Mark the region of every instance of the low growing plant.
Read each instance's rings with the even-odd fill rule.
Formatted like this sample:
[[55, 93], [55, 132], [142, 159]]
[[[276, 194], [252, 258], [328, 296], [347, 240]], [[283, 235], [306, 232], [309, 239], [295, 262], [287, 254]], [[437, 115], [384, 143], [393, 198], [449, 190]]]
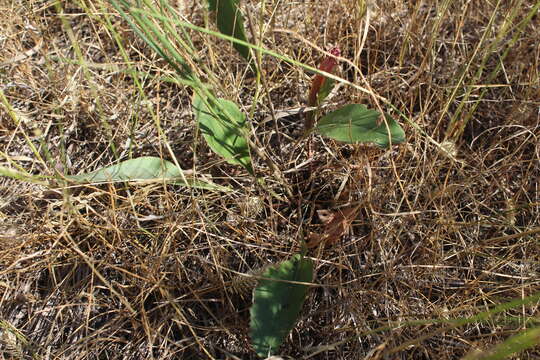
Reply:
[[[192, 110], [201, 134], [210, 148], [229, 163], [242, 166], [249, 174], [256, 176], [251, 154], [256, 150], [250, 138], [248, 119], [234, 102], [216, 96], [211, 86], [203, 83], [191, 65], [196, 60], [185, 57], [195, 52], [190, 37], [184, 32], [178, 32], [175, 26], [188, 27], [186, 23], [177, 17], [170, 18], [165, 14], [175, 14], [166, 10], [171, 8], [167, 1], [159, 0], [158, 6], [147, 0], [143, 0], [138, 7], [126, 0], [109, 0], [119, 13], [145, 42], [176, 70], [179, 82], [192, 88], [194, 94], [192, 100]], [[313, 262], [306, 257], [307, 247], [305, 243], [301, 245], [304, 250], [279, 264], [267, 268], [261, 275], [262, 279], [254, 291], [250, 325], [252, 344], [257, 354], [264, 357], [275, 353], [296, 322], [313, 276]], [[312, 81], [307, 105], [315, 109], [307, 113], [305, 123], [306, 135], [313, 130], [326, 137], [348, 143], [363, 143], [370, 142], [385, 148], [405, 141], [404, 131], [391, 116], [368, 108], [362, 104], [350, 104], [326, 114], [318, 121], [320, 107], [332, 90], [335, 83], [331, 75], [338, 63], [340, 51], [334, 47], [323, 59]], [[74, 182], [128, 181], [155, 179], [203, 189], [224, 191], [229, 190], [207, 180], [187, 177], [181, 169], [173, 163], [152, 156], [128, 160], [90, 173], [67, 177]], [[248, 43], [244, 28], [244, 21], [236, 0], [208, 0], [209, 10], [215, 14], [217, 27], [221, 33], [210, 33], [231, 41], [235, 49], [250, 65], [251, 71], [258, 72], [251, 54], [251, 48], [268, 53], [272, 52]]]

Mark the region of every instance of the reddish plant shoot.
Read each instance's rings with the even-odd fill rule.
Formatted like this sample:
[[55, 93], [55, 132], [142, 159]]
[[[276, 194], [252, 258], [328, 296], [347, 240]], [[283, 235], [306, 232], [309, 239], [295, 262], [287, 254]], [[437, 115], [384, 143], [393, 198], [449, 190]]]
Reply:
[[[308, 105], [313, 107], [319, 105], [319, 95], [321, 91], [324, 88], [325, 82], [329, 80], [323, 75], [317, 74], [313, 78], [308, 98]], [[335, 57], [325, 56], [322, 61], [319, 67], [319, 70], [330, 73], [333, 71], [337, 64], [337, 60], [334, 58], [340, 56], [340, 51], [338, 47], [334, 47], [328, 52]], [[305, 121], [305, 128], [307, 132], [312, 129], [316, 120], [313, 111], [307, 114]]]
[[[320, 90], [323, 86], [325, 81], [326, 81], [326, 77], [320, 74], [316, 74], [312, 82], [311, 88], [309, 94], [308, 102], [309, 106], [317, 106], [317, 100], [318, 94]], [[331, 73], [337, 65], [337, 61], [334, 57], [326, 56], [321, 63], [319, 70]], [[339, 48], [335, 47], [328, 52], [336, 57], [340, 57], [340, 52]]]

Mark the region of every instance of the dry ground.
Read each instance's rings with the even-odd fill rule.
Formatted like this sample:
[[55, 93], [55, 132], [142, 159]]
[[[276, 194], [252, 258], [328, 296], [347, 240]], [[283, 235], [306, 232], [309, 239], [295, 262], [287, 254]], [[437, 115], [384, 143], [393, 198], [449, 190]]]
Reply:
[[[370, 1], [369, 20], [356, 1], [241, 1], [242, 10], [250, 15], [256, 33], [264, 25], [263, 46], [315, 67], [323, 50], [338, 45], [343, 51], [338, 75], [387, 98], [405, 116], [398, 119], [407, 133], [407, 143], [385, 150], [370, 146], [345, 145], [315, 137], [297, 144], [303, 119], [294, 115], [273, 121], [271, 112], [305, 105], [310, 76], [300, 68], [266, 55], [263, 60], [267, 90], [253, 109], [253, 136], [266, 154], [278, 164], [294, 196], [293, 201], [277, 201], [242, 169], [225, 163], [211, 152], [197, 133], [190, 110], [190, 89], [161, 79], [172, 74], [171, 68], [149, 49], [104, 1], [62, 1], [62, 19], [54, 1], [4, 0], [0, 4], [0, 85], [18, 120], [9, 117], [4, 104], [0, 113], [0, 165], [38, 175], [75, 174], [103, 167], [119, 159], [148, 155], [171, 159], [167, 143], [181, 166], [211, 176], [215, 182], [235, 189], [230, 193], [193, 190], [165, 184], [68, 187], [31, 183], [7, 177], [0, 178], [0, 356], [9, 359], [255, 359], [248, 338], [250, 295], [237, 280], [237, 273], [246, 274], [295, 253], [301, 234], [321, 228], [316, 212], [361, 203], [361, 209], [348, 234], [332, 247], [312, 252], [317, 274], [298, 323], [282, 348], [282, 354], [297, 359], [455, 359], [489, 348], [510, 336], [540, 323], [539, 301], [518, 306], [486, 319], [455, 326], [439, 323], [446, 319], [465, 319], [503, 303], [537, 294], [540, 290], [540, 85], [540, 17], [527, 18], [535, 1]], [[190, 31], [205, 75], [221, 95], [238, 103], [247, 113], [252, 109], [255, 81], [241, 58], [222, 40]], [[376, 105], [370, 96], [343, 85], [329, 101], [330, 108], [352, 102]], [[205, 26], [202, 1], [173, 1], [188, 21]], [[262, 159], [254, 156], [256, 171], [276, 193], [285, 194], [282, 186]], [[520, 354], [521, 359], [540, 359], [538, 346]], [[157, 119], [164, 134], [158, 134]]]

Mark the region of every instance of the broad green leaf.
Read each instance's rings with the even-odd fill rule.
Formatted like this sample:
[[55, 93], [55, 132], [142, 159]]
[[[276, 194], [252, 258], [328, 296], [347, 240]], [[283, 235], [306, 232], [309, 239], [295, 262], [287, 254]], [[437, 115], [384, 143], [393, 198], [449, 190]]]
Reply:
[[[216, 20], [217, 26], [221, 33], [231, 36], [239, 40], [248, 42], [245, 34], [243, 17], [238, 8], [238, 0], [209, 0], [209, 11], [216, 11]], [[251, 55], [249, 47], [238, 43], [233, 43], [233, 47], [248, 61], [251, 59]]]
[[142, 157], [124, 161], [118, 164], [99, 169], [92, 172], [78, 175], [66, 176], [66, 178], [75, 182], [80, 183], [125, 182], [137, 182], [153, 180], [170, 182], [179, 185], [187, 186], [211, 190], [226, 191], [230, 189], [209, 182], [190, 178], [186, 178], [187, 183], [183, 181], [182, 172], [178, 167], [171, 162], [162, 159], [158, 157]]
[[[401, 143], [405, 141], [405, 135], [403, 130], [399, 124], [389, 115], [385, 115], [386, 120], [377, 125], [380, 116], [379, 112], [367, 108], [363, 105], [359, 104], [351, 104], [326, 115], [320, 120], [316, 127], [319, 133], [330, 138], [341, 141], [351, 143], [355, 143], [372, 142], [381, 147], [389, 147], [390, 143], [395, 144]], [[390, 131], [391, 139], [388, 133], [387, 125]]]
[[253, 174], [253, 170], [247, 141], [245, 135], [247, 131], [245, 115], [239, 109], [235, 103], [224, 99], [216, 99], [216, 102], [207, 97], [205, 101], [199, 95], [195, 95], [192, 104], [194, 114], [204, 138], [212, 150], [223, 157], [228, 163], [241, 165]]
[[311, 282], [313, 275], [313, 265], [311, 260], [304, 258], [299, 254], [295, 254], [292, 258], [266, 270], [261, 276], [267, 279], [261, 281], [255, 290], [253, 304], [250, 310], [251, 317], [250, 324], [250, 333], [252, 345], [259, 356], [265, 357], [276, 352], [281, 344], [296, 322], [307, 293], [308, 286], [303, 284], [291, 283], [284, 281]]

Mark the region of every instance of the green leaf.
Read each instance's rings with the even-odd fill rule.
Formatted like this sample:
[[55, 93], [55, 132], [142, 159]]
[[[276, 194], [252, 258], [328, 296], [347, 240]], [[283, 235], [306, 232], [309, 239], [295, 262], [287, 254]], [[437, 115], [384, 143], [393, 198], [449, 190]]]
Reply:
[[253, 171], [248, 144], [244, 134], [247, 133], [247, 129], [245, 116], [239, 109], [235, 103], [224, 99], [217, 99], [214, 101], [207, 97], [204, 102], [200, 95], [195, 95], [192, 104], [194, 114], [204, 138], [212, 150], [223, 157], [228, 163], [242, 165], [253, 175]]
[[[216, 20], [217, 26], [221, 33], [231, 36], [239, 40], [248, 42], [245, 34], [243, 17], [238, 8], [238, 0], [209, 0], [209, 11], [216, 11]], [[238, 43], [233, 43], [233, 47], [248, 61], [251, 59], [251, 55], [249, 47]]]
[[391, 117], [385, 113], [386, 123], [383, 120], [379, 125], [377, 122], [380, 116], [379, 112], [367, 108], [363, 105], [359, 104], [351, 104], [326, 115], [320, 120], [316, 127], [319, 133], [330, 138], [341, 141], [351, 143], [355, 143], [372, 142], [381, 147], [390, 147], [390, 137], [388, 133], [388, 129], [390, 130], [391, 140], [391, 144], [398, 144], [405, 141], [405, 135], [403, 130], [399, 124]]
[[137, 182], [153, 180], [170, 182], [179, 185], [187, 186], [211, 190], [230, 191], [230, 189], [205, 181], [189, 178], [186, 179], [187, 183], [183, 181], [182, 172], [178, 167], [171, 162], [162, 159], [158, 157], [142, 157], [123, 161], [118, 164], [99, 169], [92, 172], [78, 175], [66, 176], [66, 178], [75, 182], [80, 183], [125, 182]]
[[219, 0], [208, 0], [209, 7], [208, 10], [211, 11], [216, 11], [217, 7], [217, 1]]
[[325, 78], [322, 86], [317, 95], [317, 101], [318, 105], [322, 104], [323, 102], [328, 96], [331, 92], [334, 87], [335, 83], [335, 81], [334, 80], [329, 78]]
[[282, 280], [300, 282], [311, 282], [313, 277], [313, 265], [310, 259], [303, 258], [300, 254], [296, 254], [292, 258], [266, 270], [261, 276], [268, 279], [260, 281], [259, 285], [254, 292], [254, 301], [250, 311], [251, 316], [250, 327], [250, 334], [253, 347], [259, 356], [265, 357], [276, 352], [279, 347], [296, 322], [307, 293], [308, 287], [307, 285], [274, 280]]

